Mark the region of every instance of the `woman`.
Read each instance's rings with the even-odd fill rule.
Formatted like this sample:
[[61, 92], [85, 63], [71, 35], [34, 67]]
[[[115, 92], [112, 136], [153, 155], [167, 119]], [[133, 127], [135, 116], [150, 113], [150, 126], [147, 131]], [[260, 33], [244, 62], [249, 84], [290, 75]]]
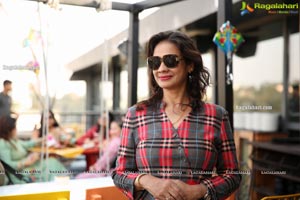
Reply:
[[115, 184], [131, 199], [185, 200], [196, 199], [223, 199], [229, 196], [239, 186], [241, 175], [231, 172], [238, 169], [235, 146], [227, 112], [220, 106], [203, 102], [206, 89], [209, 84], [209, 74], [202, 64], [202, 58], [193, 41], [182, 33], [169, 31], [156, 34], [149, 40], [147, 51], [148, 74], [152, 96], [148, 99], [139, 103], [128, 110], [122, 131], [121, 145], [119, 150], [116, 169], [112, 175]]
[[[47, 144], [49, 147], [62, 148], [67, 146], [71, 146], [75, 144], [75, 140], [77, 140], [69, 133], [68, 133], [60, 126], [55, 117], [53, 111], [49, 110], [48, 123], [48, 131]], [[42, 113], [41, 117], [40, 124], [41, 127], [37, 130], [35, 130], [33, 137], [34, 138], [41, 138], [43, 135], [43, 128], [44, 120], [44, 116]]]
[[[107, 122], [106, 117], [106, 113], [104, 112], [98, 119], [97, 124], [96, 124], [89, 129], [88, 129], [86, 133], [76, 140], [76, 144], [79, 145], [84, 145], [88, 146], [88, 144], [93, 144], [90, 146], [94, 146], [98, 145], [99, 141], [99, 134], [102, 134], [102, 139], [105, 140], [106, 136], [106, 124]], [[113, 121], [113, 117], [112, 113], [108, 112], [108, 119], [109, 117], [108, 124], [109, 124]]]
[[[40, 177], [42, 177], [42, 181], [46, 181], [46, 176], [40, 173], [48, 173], [49, 180], [53, 180], [55, 176], [63, 174], [66, 170], [64, 166], [54, 158], [49, 158], [48, 163], [48, 171], [46, 171], [46, 167], [45, 165], [41, 171], [40, 168], [40, 155], [37, 153], [30, 153], [29, 149], [39, 144], [41, 140], [24, 141], [17, 139], [16, 120], [8, 116], [6, 117], [1, 117], [0, 120], [0, 159], [9, 165], [19, 173], [29, 177], [34, 181], [38, 181]], [[25, 183], [24, 181], [19, 179], [13, 175], [9, 175], [13, 184], [18, 184]]]
[[115, 163], [112, 162], [115, 162], [120, 144], [121, 125], [119, 125], [116, 121], [112, 121], [110, 124], [109, 137], [110, 138], [106, 139], [103, 145], [103, 153], [100, 157], [95, 164], [90, 167], [90, 172], [88, 173], [84, 173], [80, 174], [75, 178], [89, 178], [100, 177], [108, 175], [109, 172], [106, 170], [110, 170], [111, 166]]

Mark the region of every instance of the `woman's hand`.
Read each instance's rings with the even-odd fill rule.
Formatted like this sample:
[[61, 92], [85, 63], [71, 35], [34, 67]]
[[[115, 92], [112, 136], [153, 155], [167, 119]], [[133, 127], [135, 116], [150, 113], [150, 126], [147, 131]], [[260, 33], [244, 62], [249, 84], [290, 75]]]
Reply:
[[96, 171], [97, 170], [95, 165], [96, 164], [92, 165], [89, 167], [89, 171]]
[[40, 134], [38, 129], [35, 128], [32, 133], [31, 139], [32, 138], [34, 140], [39, 138], [39, 134]]
[[84, 141], [84, 145], [85, 144], [91, 143], [91, 140], [88, 138], [87, 137]]
[[64, 138], [63, 145], [65, 145], [65, 146], [69, 145], [72, 138], [73, 137], [69, 134], [65, 133]]
[[154, 196], [155, 200], [184, 200], [187, 198], [184, 198], [182, 188], [178, 187], [177, 183], [173, 180], [169, 179], [162, 179], [149, 175], [145, 175], [141, 177], [139, 183], [140, 181], [141, 186]]
[[185, 200], [196, 200], [202, 198], [205, 194], [207, 190], [206, 186], [204, 184], [190, 185], [182, 181], [178, 180], [174, 180], [174, 181], [183, 193], [184, 194], [182, 194]]
[[40, 159], [40, 154], [38, 153], [32, 153], [25, 159], [24, 164], [25, 168], [26, 167], [30, 166]]

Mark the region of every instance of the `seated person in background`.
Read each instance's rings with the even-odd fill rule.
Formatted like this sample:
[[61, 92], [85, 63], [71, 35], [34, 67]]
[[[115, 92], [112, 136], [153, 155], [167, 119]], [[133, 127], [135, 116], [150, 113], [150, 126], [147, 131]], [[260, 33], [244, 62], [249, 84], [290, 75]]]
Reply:
[[101, 173], [98, 171], [105, 171], [111, 167], [114, 163], [112, 162], [115, 162], [120, 144], [121, 127], [122, 126], [115, 121], [112, 121], [110, 125], [109, 136], [109, 137], [103, 144], [102, 150], [102, 154], [95, 164], [90, 167], [90, 173], [84, 173], [80, 174], [75, 178], [90, 178], [106, 176], [108, 174], [106, 173]]
[[[107, 122], [106, 117], [106, 113], [104, 112], [98, 119], [97, 124], [96, 124], [89, 129], [88, 129], [86, 133], [76, 140], [76, 144], [79, 145], [86, 145], [90, 144], [92, 146], [96, 146], [99, 142], [99, 135], [100, 133], [103, 137], [103, 141], [106, 137], [106, 124]], [[108, 116], [109, 118], [108, 122], [109, 124], [113, 121], [113, 117], [112, 113], [108, 112]]]
[[[38, 181], [41, 175], [42, 177], [42, 181], [46, 181], [46, 176], [43, 174], [48, 173], [49, 180], [53, 180], [56, 175], [61, 175], [62, 171], [66, 170], [64, 166], [60, 162], [54, 158], [49, 157], [48, 162], [48, 169], [57, 171], [55, 172], [45, 171], [47, 170], [45, 163], [41, 170], [41, 165], [40, 161], [41, 157], [39, 153], [30, 153], [29, 149], [41, 143], [41, 139], [39, 139], [28, 141], [24, 141], [17, 138], [16, 119], [6, 116], [8, 117], [1, 117], [0, 120], [0, 159], [17, 171], [22, 173], [23, 176], [27, 176], [33, 181]], [[25, 181], [19, 179], [13, 175], [9, 175], [13, 184], [18, 184], [25, 183]], [[35, 173], [29, 173], [33, 171]]]
[[[75, 144], [75, 140], [76, 140], [71, 134], [66, 132], [59, 124], [55, 118], [54, 114], [50, 109], [49, 112], [49, 118], [48, 131], [47, 144], [49, 147], [62, 148], [67, 146], [71, 146]], [[33, 136], [33, 138], [41, 138], [43, 134], [44, 117], [42, 112], [40, 124], [40, 128], [35, 130]]]

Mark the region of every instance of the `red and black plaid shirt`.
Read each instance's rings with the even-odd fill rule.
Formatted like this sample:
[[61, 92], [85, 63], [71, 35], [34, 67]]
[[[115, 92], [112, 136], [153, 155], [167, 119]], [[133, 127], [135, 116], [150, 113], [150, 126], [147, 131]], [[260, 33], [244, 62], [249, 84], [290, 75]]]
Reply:
[[196, 184], [203, 183], [208, 187], [209, 193], [212, 199], [223, 199], [229, 196], [232, 192], [238, 188], [241, 178], [240, 174], [231, 172], [238, 170], [234, 140], [227, 113], [223, 108], [217, 105], [205, 103], [198, 109], [192, 110], [179, 126], [175, 129], [166, 114], [162, 106], [156, 109], [148, 107], [143, 110], [137, 110], [135, 106], [129, 108], [122, 130], [122, 137], [117, 160], [117, 166], [112, 175], [116, 186], [122, 189], [125, 194], [131, 199], [155, 199], [152, 195], [145, 190], [137, 192], [134, 189], [134, 179], [141, 173], [148, 173], [159, 178], [170, 179], [178, 179], [190, 184]]

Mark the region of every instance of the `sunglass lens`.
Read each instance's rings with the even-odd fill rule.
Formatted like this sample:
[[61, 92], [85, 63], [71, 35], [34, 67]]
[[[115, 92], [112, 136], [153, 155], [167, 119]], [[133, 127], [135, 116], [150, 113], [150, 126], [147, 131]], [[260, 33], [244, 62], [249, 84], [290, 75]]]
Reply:
[[165, 55], [163, 58], [164, 64], [169, 68], [173, 68], [177, 66], [179, 61], [178, 60], [176, 55]]
[[177, 55], [169, 54], [171, 55], [164, 55], [162, 59], [158, 56], [154, 56], [148, 57], [147, 62], [148, 65], [150, 69], [155, 70], [157, 70], [160, 66], [163, 59], [164, 64], [169, 68], [174, 68], [178, 65], [179, 61], [179, 59]]
[[147, 59], [148, 65], [151, 69], [156, 70], [160, 67], [161, 63], [161, 61], [160, 57], [156, 56], [151, 56], [153, 57], [150, 57]]

